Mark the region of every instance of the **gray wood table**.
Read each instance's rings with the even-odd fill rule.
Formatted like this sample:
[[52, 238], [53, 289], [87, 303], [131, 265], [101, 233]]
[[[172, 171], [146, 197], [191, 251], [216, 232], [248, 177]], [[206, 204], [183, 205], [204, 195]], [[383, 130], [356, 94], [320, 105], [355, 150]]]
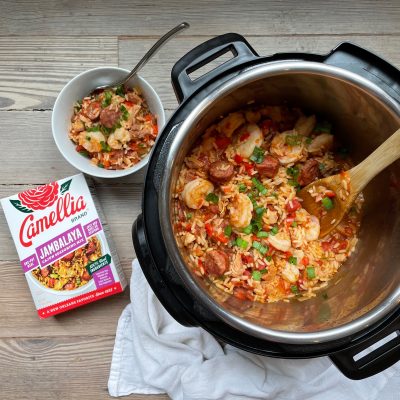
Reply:
[[[0, 199], [25, 189], [77, 173], [60, 155], [52, 139], [50, 119], [52, 106], [58, 93], [68, 80], [80, 72], [101, 65], [121, 66], [130, 69], [159, 36], [181, 21], [189, 21], [191, 28], [168, 44], [145, 68], [142, 74], [158, 92], [169, 116], [177, 105], [170, 82], [170, 72], [174, 63], [190, 49], [213, 36], [233, 31], [243, 34], [261, 55], [289, 51], [308, 51], [325, 54], [342, 40], [350, 40], [372, 50], [400, 68], [400, 4], [399, 0], [385, 1], [289, 1], [164, 1], [152, 2], [131, 0], [111, 1], [53, 1], [49, 0], [15, 1], [0, 0]], [[38, 320], [2, 211], [0, 214], [0, 267], [3, 277], [0, 281], [0, 399], [108, 399], [107, 382], [118, 316], [129, 300], [128, 289], [125, 293], [46, 320]], [[111, 181], [97, 184], [98, 194], [116, 242], [126, 274], [130, 277], [130, 267], [134, 252], [130, 236], [131, 225], [140, 211], [143, 175], [127, 181]], [[165, 399], [169, 397], [136, 395], [134, 399]]]

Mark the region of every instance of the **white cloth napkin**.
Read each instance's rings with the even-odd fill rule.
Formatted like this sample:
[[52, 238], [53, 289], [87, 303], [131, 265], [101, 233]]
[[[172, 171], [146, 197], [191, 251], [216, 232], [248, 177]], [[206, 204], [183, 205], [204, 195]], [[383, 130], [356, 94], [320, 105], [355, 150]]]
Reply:
[[201, 328], [187, 328], [176, 322], [161, 305], [149, 286], [141, 270], [138, 261], [134, 259], [131, 283], [131, 302], [122, 313], [118, 325], [108, 386], [110, 396], [122, 396], [134, 393], [149, 394], [167, 393], [173, 400], [204, 400], [213, 399], [234, 400], [238, 399], [311, 400], [366, 400], [371, 399], [400, 400], [400, 363], [373, 377], [360, 381], [349, 380], [340, 373], [327, 357], [304, 360], [287, 360], [258, 356], [237, 349], [226, 344], [223, 348], [214, 337]]

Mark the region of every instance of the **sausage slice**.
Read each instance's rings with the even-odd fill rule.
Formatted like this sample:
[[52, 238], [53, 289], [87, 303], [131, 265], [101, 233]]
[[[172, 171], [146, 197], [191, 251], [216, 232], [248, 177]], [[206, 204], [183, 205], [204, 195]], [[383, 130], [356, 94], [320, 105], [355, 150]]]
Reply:
[[301, 169], [298, 179], [298, 183], [302, 186], [306, 186], [312, 182], [320, 177], [320, 174], [319, 163], [317, 160], [313, 159], [308, 159]]
[[205, 267], [208, 273], [219, 276], [226, 272], [228, 268], [229, 264], [229, 257], [224, 251], [218, 250], [212, 250], [206, 253], [205, 260]]
[[260, 175], [268, 178], [272, 178], [278, 173], [279, 167], [280, 164], [278, 159], [270, 155], [266, 155], [264, 159], [261, 163], [255, 165]]
[[100, 113], [101, 107], [101, 106], [100, 102], [94, 101], [89, 104], [84, 112], [86, 115], [90, 120], [94, 120], [98, 118]]
[[234, 166], [230, 163], [227, 161], [216, 161], [211, 164], [209, 169], [209, 173], [210, 179], [211, 180], [215, 183], [224, 183], [228, 181], [233, 177], [234, 173]]
[[114, 105], [110, 105], [102, 110], [100, 114], [100, 123], [106, 127], [111, 128], [117, 123], [119, 119], [121, 114], [119, 110], [116, 110]]

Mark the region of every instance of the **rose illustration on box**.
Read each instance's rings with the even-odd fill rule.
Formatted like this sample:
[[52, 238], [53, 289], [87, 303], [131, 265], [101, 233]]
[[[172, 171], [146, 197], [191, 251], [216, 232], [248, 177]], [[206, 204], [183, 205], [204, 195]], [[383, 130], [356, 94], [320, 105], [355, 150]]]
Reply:
[[19, 200], [11, 199], [10, 201], [13, 206], [19, 211], [25, 213], [31, 213], [38, 210], [43, 210], [53, 205], [57, 201], [59, 194], [62, 195], [68, 191], [71, 183], [72, 179], [65, 182], [60, 186], [59, 186], [58, 182], [54, 182], [31, 189], [18, 194]]

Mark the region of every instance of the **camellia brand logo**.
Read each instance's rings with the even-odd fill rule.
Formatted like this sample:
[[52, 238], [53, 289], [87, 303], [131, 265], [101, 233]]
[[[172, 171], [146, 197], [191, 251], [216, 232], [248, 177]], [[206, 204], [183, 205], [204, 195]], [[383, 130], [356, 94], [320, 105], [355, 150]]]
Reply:
[[[28, 247], [32, 245], [32, 239], [41, 233], [56, 225], [56, 224], [86, 208], [86, 204], [82, 195], [76, 199], [68, 193], [72, 180], [68, 180], [59, 187], [58, 183], [56, 182], [23, 192], [18, 195], [19, 200], [10, 200], [11, 204], [19, 211], [23, 213], [29, 214], [23, 221], [20, 228], [19, 237], [20, 242], [24, 247]], [[55, 204], [55, 206], [49, 214], [38, 219], [35, 219], [34, 211], [39, 210], [43, 210]]]

